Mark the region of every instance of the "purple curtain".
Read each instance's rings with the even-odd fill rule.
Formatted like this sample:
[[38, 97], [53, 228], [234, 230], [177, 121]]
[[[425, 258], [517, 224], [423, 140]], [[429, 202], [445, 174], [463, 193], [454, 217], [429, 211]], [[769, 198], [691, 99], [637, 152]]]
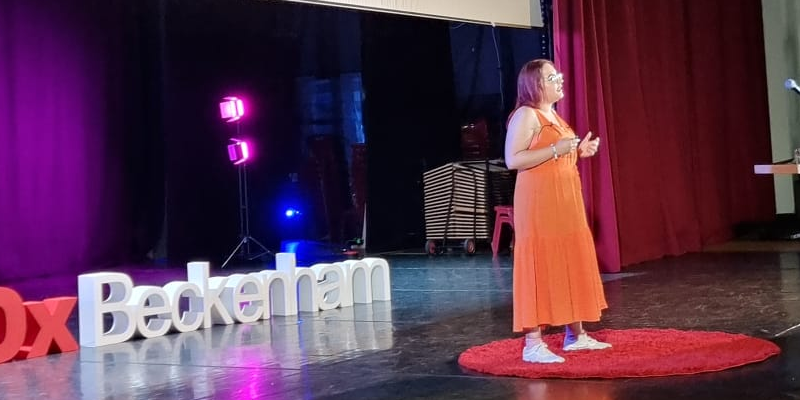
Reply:
[[84, 11], [98, 5], [73, 2], [11, 0], [0, 2], [0, 285], [15, 280], [46, 275], [75, 273], [115, 263], [125, 258], [129, 227], [125, 211], [125, 198], [120, 147], [114, 128], [122, 123], [123, 107], [110, 96], [118, 93], [120, 58], [109, 57], [109, 51], [119, 44], [113, 41], [113, 31], [101, 32], [115, 23], [115, 15], [106, 15], [102, 26], [93, 24], [95, 17]]

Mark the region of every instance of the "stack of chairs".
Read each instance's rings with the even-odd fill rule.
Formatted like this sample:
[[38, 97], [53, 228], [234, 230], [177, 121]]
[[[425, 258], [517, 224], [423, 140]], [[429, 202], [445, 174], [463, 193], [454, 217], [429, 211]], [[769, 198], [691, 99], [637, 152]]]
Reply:
[[474, 253], [478, 241], [488, 241], [492, 238], [494, 223], [494, 207], [498, 205], [512, 204], [515, 174], [507, 169], [502, 160], [475, 160], [449, 163], [427, 171], [423, 175], [425, 228], [426, 228], [426, 251], [432, 254], [451, 245], [461, 246], [469, 254]]

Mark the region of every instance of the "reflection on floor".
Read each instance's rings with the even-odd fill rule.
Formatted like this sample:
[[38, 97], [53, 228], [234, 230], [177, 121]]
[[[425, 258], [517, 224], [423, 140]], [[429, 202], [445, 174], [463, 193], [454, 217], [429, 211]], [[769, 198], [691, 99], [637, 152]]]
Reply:
[[[726, 371], [685, 377], [606, 380], [532, 380], [486, 376], [463, 369], [455, 362], [460, 352], [472, 346], [511, 336], [512, 263], [507, 255], [493, 261], [489, 255], [387, 256], [392, 270], [392, 300], [290, 317], [276, 317], [254, 324], [231, 325], [108, 346], [0, 365], [0, 398], [97, 399], [204, 399], [208, 398], [319, 399], [800, 399], [800, 329], [793, 329], [800, 321], [800, 284], [798, 252], [721, 252], [692, 254], [646, 263], [625, 269], [623, 274], [603, 276], [609, 307], [602, 322], [589, 325], [589, 330], [653, 327], [734, 332], [774, 340], [784, 353], [765, 362]], [[4, 283], [30, 300], [77, 293], [75, 277], [57, 277], [31, 282]], [[185, 278], [185, 269], [138, 268], [118, 269], [131, 275], [136, 285], [164, 283]], [[77, 310], [68, 324], [77, 337]], [[237, 270], [213, 270], [211, 275], [230, 275]]]

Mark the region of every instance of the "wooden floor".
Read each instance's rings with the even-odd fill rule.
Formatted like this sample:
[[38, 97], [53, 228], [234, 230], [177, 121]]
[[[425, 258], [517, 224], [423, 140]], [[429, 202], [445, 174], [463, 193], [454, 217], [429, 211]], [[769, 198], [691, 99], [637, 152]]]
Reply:
[[[763, 399], [800, 399], [800, 247], [795, 243], [738, 243], [716, 246], [705, 252], [647, 262], [603, 277], [609, 308], [600, 323], [588, 325], [589, 330], [656, 327], [741, 333], [776, 342], [783, 353], [764, 362], [720, 372], [681, 377], [603, 380], [533, 380], [487, 376], [463, 369], [456, 362], [458, 355], [469, 347], [516, 335], [511, 332], [512, 265], [508, 254], [494, 260], [487, 253], [471, 257], [456, 253], [441, 256], [387, 255], [392, 271], [392, 300], [290, 317], [278, 317], [252, 324], [217, 326], [204, 330], [135, 341], [0, 365], [0, 399], [369, 399], [698, 399], [754, 400]], [[77, 294], [75, 277], [52, 277], [35, 281], [0, 283], [18, 290], [27, 299]], [[160, 284], [185, 278], [185, 270], [140, 266], [118, 269], [133, 276], [135, 284]], [[70, 329], [77, 335], [77, 311], [70, 321]], [[217, 275], [231, 275], [237, 268], [212, 271]]]
[[740, 240], [738, 241], [732, 241], [719, 245], [709, 246], [704, 249], [704, 252], [800, 252], [800, 241], [755, 241]]

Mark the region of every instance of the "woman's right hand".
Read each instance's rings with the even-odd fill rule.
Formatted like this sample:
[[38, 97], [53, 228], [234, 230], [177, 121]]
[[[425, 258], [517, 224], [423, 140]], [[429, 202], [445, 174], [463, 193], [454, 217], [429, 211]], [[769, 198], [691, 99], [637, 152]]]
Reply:
[[576, 136], [571, 138], [563, 138], [556, 142], [555, 145], [556, 150], [559, 156], [563, 155], [576, 150], [579, 143], [580, 143], [580, 139]]

